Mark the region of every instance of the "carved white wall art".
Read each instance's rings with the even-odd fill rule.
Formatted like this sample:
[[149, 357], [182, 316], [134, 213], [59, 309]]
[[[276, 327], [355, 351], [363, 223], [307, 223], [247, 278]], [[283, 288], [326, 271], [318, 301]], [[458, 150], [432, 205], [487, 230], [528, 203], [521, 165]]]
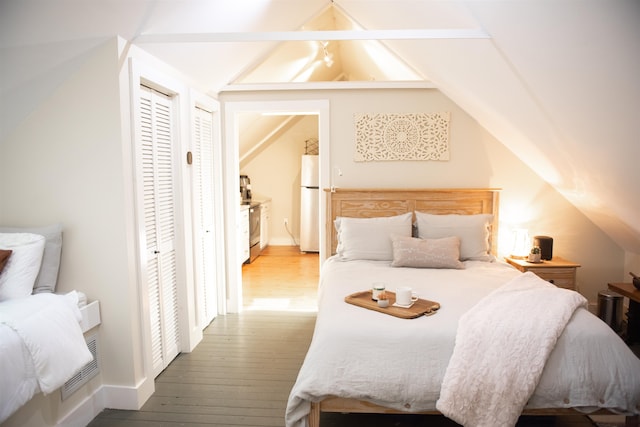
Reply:
[[441, 112], [437, 113], [383, 114], [369, 113], [354, 113], [356, 140], [354, 160], [362, 162], [373, 161], [418, 160], [426, 160], [445, 161], [449, 160], [449, 128], [450, 112]]

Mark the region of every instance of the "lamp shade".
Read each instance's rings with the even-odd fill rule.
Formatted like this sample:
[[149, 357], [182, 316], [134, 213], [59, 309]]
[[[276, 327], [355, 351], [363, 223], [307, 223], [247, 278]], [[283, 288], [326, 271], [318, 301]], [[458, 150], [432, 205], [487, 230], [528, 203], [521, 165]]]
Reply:
[[512, 257], [516, 257], [523, 258], [527, 256], [530, 250], [530, 240], [529, 235], [527, 229], [515, 229], [513, 232], [513, 244], [511, 254]]

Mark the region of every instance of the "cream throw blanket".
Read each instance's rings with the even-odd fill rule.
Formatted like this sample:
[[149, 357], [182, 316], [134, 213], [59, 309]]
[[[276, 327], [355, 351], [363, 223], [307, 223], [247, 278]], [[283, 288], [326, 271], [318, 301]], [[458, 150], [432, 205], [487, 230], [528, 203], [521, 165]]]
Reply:
[[537, 385], [548, 357], [576, 308], [587, 305], [586, 299], [576, 292], [556, 287], [529, 272], [515, 278], [486, 296], [460, 318], [454, 350], [446, 370], [436, 407], [442, 414], [466, 427], [489, 427], [514, 426], [518, 418]]

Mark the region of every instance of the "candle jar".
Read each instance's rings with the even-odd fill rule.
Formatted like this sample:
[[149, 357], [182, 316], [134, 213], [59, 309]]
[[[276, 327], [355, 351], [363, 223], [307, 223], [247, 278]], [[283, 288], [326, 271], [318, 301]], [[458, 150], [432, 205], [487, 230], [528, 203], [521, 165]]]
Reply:
[[379, 298], [380, 293], [385, 291], [386, 287], [384, 283], [383, 283], [378, 282], [373, 284], [372, 291], [372, 299], [376, 301], [378, 301], [378, 296]]

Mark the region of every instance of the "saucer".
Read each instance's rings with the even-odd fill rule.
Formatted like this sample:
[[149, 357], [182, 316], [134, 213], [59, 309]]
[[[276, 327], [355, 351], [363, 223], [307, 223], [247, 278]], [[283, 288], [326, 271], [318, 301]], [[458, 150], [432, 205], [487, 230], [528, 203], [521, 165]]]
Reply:
[[393, 304], [393, 306], [403, 308], [410, 308], [414, 305], [417, 300], [416, 301], [412, 301], [411, 304], [407, 305], [402, 305], [398, 303], [397, 302]]

